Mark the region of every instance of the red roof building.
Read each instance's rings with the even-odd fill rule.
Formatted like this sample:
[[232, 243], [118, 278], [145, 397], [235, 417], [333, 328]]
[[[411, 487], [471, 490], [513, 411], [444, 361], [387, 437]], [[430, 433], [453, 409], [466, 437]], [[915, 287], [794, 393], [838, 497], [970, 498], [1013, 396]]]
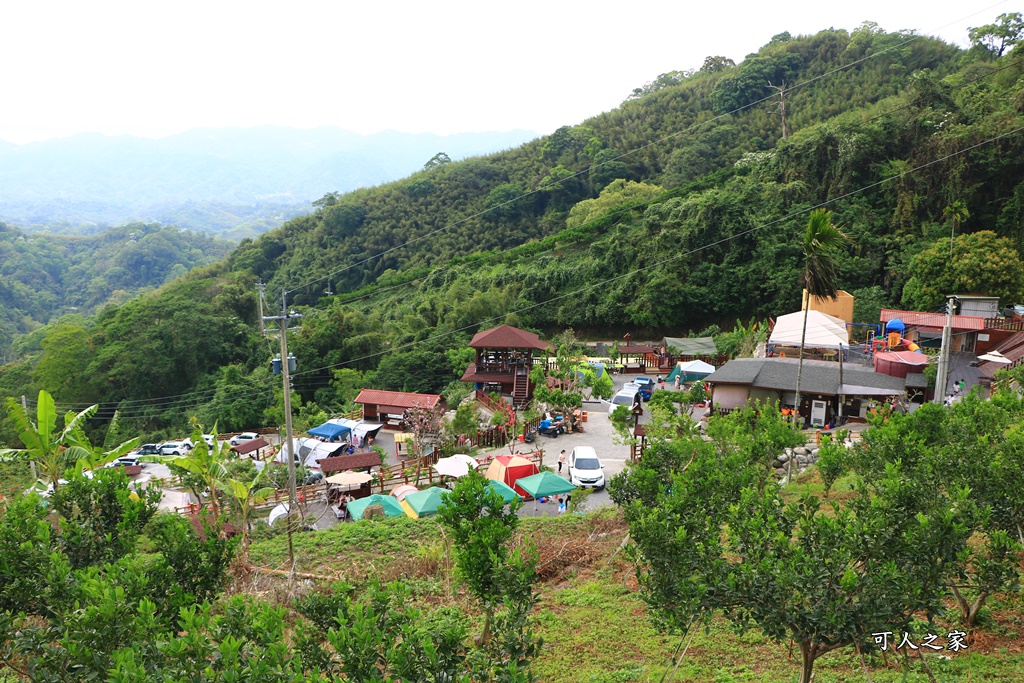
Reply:
[[474, 383], [477, 390], [489, 393], [495, 392], [512, 397], [513, 406], [518, 409], [525, 406], [533, 396], [533, 386], [529, 379], [529, 373], [535, 361], [534, 352], [545, 355], [552, 350], [551, 345], [544, 342], [535, 334], [507, 325], [476, 333], [469, 345], [476, 350], [476, 361], [470, 364], [462, 377], [462, 381]]
[[407, 410], [415, 407], [431, 410], [443, 410], [442, 396], [433, 394], [422, 394], [370, 389], [363, 389], [353, 402], [362, 405], [364, 420], [378, 421], [389, 427], [398, 427]]

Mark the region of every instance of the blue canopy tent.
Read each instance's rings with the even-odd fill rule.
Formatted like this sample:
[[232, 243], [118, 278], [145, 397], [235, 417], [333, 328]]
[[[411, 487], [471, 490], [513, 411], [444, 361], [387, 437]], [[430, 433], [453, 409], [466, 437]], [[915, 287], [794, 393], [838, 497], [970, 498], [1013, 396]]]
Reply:
[[307, 431], [309, 435], [324, 438], [330, 441], [338, 441], [352, 432], [350, 427], [328, 422]]

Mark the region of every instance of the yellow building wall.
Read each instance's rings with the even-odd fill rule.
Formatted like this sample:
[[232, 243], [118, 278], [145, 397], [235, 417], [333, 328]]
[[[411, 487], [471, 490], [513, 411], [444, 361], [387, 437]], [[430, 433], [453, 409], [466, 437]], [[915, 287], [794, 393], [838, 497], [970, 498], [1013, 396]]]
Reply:
[[[833, 300], [827, 298], [813, 297], [811, 302], [810, 309], [830, 315], [848, 322], [853, 322], [854, 298], [850, 293], [840, 289], [837, 293], [837, 299]], [[806, 290], [803, 290], [803, 305], [801, 310], [807, 308], [808, 294]]]

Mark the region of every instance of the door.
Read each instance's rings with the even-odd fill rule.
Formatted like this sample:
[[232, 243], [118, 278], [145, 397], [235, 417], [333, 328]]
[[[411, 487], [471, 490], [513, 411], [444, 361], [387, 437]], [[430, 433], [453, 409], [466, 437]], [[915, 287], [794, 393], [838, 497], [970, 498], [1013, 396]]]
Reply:
[[810, 422], [812, 427], [823, 427], [826, 423], [826, 401], [814, 400], [811, 405], [811, 418]]

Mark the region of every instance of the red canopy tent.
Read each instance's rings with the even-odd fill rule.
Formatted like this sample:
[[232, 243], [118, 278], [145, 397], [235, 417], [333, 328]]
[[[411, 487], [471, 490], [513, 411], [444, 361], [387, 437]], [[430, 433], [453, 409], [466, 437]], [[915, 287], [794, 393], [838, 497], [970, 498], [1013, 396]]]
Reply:
[[517, 480], [539, 473], [537, 465], [531, 461], [520, 456], [513, 456], [504, 455], [494, 458], [487, 470], [485, 476], [489, 479], [500, 481], [513, 488], [522, 496], [529, 498], [529, 494], [515, 484]]

